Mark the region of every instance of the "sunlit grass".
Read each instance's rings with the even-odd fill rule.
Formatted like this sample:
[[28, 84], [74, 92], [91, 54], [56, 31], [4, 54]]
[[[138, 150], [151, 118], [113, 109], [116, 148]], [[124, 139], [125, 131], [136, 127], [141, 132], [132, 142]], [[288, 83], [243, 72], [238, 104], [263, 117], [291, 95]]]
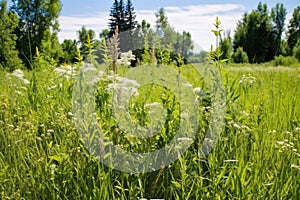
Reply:
[[[221, 70], [227, 94], [226, 114], [225, 118], [226, 124], [214, 150], [205, 158], [201, 158], [201, 139], [205, 131], [207, 120], [210, 116], [210, 112], [204, 102], [198, 107], [201, 112], [199, 137], [184, 155], [170, 166], [152, 173], [136, 174], [123, 173], [105, 166], [86, 151], [76, 131], [73, 120], [72, 107], [72, 90], [73, 80], [70, 74], [66, 76], [55, 73], [53, 68], [24, 72], [24, 79], [29, 80], [29, 84], [1, 69], [0, 72], [0, 199], [138, 199], [143, 198], [188, 199], [297, 199], [300, 195], [300, 72], [299, 68], [236, 66], [226, 66]], [[143, 109], [145, 105], [155, 102], [163, 103], [160, 95], [153, 96], [146, 99], [149, 88], [140, 89], [141, 96], [131, 100], [136, 106], [131, 108], [133, 118], [137, 124], [150, 124], [149, 117]], [[202, 77], [190, 66], [180, 68], [181, 74], [187, 78], [194, 88], [199, 87], [206, 91], [205, 84]], [[114, 121], [104, 121], [98, 123], [105, 123], [107, 132], [114, 125]], [[170, 95], [166, 105], [171, 106], [174, 99]], [[161, 93], [171, 94], [163, 88], [156, 88]], [[176, 104], [171, 115], [176, 118]], [[125, 73], [126, 69], [120, 68], [120, 74]], [[169, 126], [176, 127], [176, 119], [173, 124]]]

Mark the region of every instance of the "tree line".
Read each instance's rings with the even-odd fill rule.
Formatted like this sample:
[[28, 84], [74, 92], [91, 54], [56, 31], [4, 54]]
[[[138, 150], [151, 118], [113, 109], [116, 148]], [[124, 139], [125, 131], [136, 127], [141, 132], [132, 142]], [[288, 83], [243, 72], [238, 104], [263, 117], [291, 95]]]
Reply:
[[[120, 52], [124, 52], [133, 50], [140, 62], [154, 58], [161, 61], [167, 55], [170, 57], [179, 55], [186, 58], [194, 56], [193, 51], [193, 41], [190, 33], [185, 31], [179, 33], [168, 21], [164, 8], [159, 9], [155, 14], [156, 20], [154, 28], [144, 20], [139, 23], [136, 20], [136, 15], [133, 4], [130, 0], [114, 0], [110, 12], [110, 17], [107, 29], [102, 30], [98, 37], [94, 31], [83, 26], [78, 32], [78, 40], [67, 39], [60, 43], [58, 39], [59, 26], [58, 18], [62, 8], [61, 0], [12, 0], [12, 5], [9, 9], [7, 6], [7, 0], [1, 0], [0, 6], [0, 66], [11, 70], [24, 67], [32, 69], [42, 64], [56, 66], [62, 64], [71, 64], [81, 59], [85, 60], [91, 48], [101, 62], [103, 51], [103, 43], [111, 38], [117, 29], [119, 36], [119, 48]], [[294, 57], [300, 60], [300, 6], [294, 9], [293, 15], [289, 22], [287, 31], [285, 28], [286, 9], [282, 3], [279, 3], [269, 11], [266, 4], [259, 3], [257, 8], [249, 13], [245, 13], [242, 18], [238, 23], [232, 39], [229, 31], [220, 37], [219, 48], [221, 49], [223, 58], [229, 58], [233, 62], [243, 62], [258, 63], [267, 62], [275, 58], [280, 55]], [[204, 58], [206, 53], [200, 52], [198, 58]], [[285, 37], [281, 36], [285, 33]]]
[[[220, 39], [220, 47], [223, 53], [223, 58], [231, 58], [232, 62], [241, 63], [247, 62], [254, 63], [259, 63], [268, 62], [279, 56], [293, 57], [300, 61], [300, 6], [296, 7], [293, 12], [292, 18], [289, 20], [288, 29], [285, 31], [285, 23], [287, 11], [282, 3], [277, 3], [276, 6], [269, 11], [266, 4], [259, 3], [256, 9], [249, 13], [245, 13], [240, 21], [238, 23], [233, 38], [230, 37], [230, 34], [224, 34]], [[285, 37], [283, 37], [283, 33], [285, 33]]]

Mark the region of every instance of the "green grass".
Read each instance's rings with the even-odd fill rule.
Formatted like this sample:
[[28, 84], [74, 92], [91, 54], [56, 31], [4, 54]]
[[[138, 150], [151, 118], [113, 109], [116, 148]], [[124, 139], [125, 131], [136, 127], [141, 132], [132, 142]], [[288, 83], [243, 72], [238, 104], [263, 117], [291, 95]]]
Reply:
[[[26, 72], [24, 78], [30, 80], [30, 85], [15, 77], [7, 76], [8, 72], [0, 70], [0, 199], [138, 199], [142, 198], [187, 199], [297, 199], [300, 195], [300, 68], [254, 66], [226, 66], [221, 70], [227, 96], [225, 120], [226, 124], [213, 151], [205, 158], [201, 157], [201, 141], [208, 126], [210, 111], [201, 108], [210, 104], [204, 99], [199, 107], [200, 114], [199, 121], [201, 126], [195, 142], [183, 156], [169, 166], [152, 173], [134, 174], [117, 171], [104, 165], [91, 155], [83, 146], [83, 141], [79, 137], [74, 124], [72, 110], [72, 90], [73, 80], [58, 76], [51, 68]], [[139, 146], [137, 140], [120, 136], [116, 138], [117, 127], [109, 110], [101, 110], [99, 104], [111, 105], [99, 84], [99, 94], [97, 114], [102, 119], [99, 123], [112, 141], [126, 149], [133, 143], [133, 147], [143, 151], [159, 147], [158, 142], [164, 138], [173, 137], [174, 130], [178, 125], [177, 101], [167, 89], [159, 88], [153, 89], [165, 93], [165, 97], [146, 94], [154, 88], [149, 86], [140, 89], [141, 96], [131, 100], [132, 119], [139, 125], [148, 125], [150, 121], [146, 111], [142, 109], [145, 104], [157, 101], [166, 106], [165, 110], [171, 122], [166, 125], [160, 135], [149, 143], [143, 141], [144, 146]], [[206, 89], [203, 78], [198, 75], [190, 65], [180, 68], [182, 74], [191, 82], [192, 86]]]

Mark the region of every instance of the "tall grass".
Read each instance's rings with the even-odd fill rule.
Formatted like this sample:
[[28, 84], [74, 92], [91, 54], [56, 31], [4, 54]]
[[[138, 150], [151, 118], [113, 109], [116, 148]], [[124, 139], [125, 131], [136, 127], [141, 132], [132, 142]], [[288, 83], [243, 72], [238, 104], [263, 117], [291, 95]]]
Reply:
[[[194, 143], [184, 155], [169, 166], [151, 173], [134, 174], [117, 171], [104, 165], [91, 155], [84, 147], [82, 141], [76, 131], [73, 119], [72, 108], [72, 88], [73, 82], [72, 75], [58, 75], [52, 68], [42, 69], [26, 72], [23, 78], [29, 80], [29, 84], [14, 76], [3, 70], [0, 71], [0, 101], [1, 105], [0, 114], [0, 199], [139, 199], [143, 198], [186, 199], [297, 199], [300, 195], [300, 72], [298, 68], [270, 68], [232, 67], [228, 66], [222, 69], [222, 73], [226, 90], [226, 125], [213, 151], [205, 158], [201, 157], [201, 143], [202, 135], [207, 127], [206, 123], [210, 116], [210, 111], [205, 102], [198, 108], [201, 112], [200, 121], [200, 133]], [[149, 103], [145, 95], [131, 101], [136, 103], [137, 107], [132, 107], [133, 119], [138, 120], [140, 124], [149, 123], [147, 115], [142, 109], [144, 104]], [[191, 66], [182, 66], [180, 71], [191, 83], [193, 88], [199, 87], [205, 90], [205, 85], [202, 77], [197, 74]], [[176, 100], [172, 103], [172, 95], [165, 102], [176, 110]], [[107, 134], [113, 133], [108, 131], [113, 122], [103, 120], [98, 123], [107, 123]], [[154, 97], [151, 101], [163, 101], [160, 96]], [[155, 88], [169, 95], [168, 91], [161, 88]], [[108, 114], [99, 110], [97, 115]], [[176, 123], [176, 113], [170, 113], [174, 118]], [[177, 126], [170, 123], [171, 129]], [[149, 88], [142, 89], [147, 92]]]

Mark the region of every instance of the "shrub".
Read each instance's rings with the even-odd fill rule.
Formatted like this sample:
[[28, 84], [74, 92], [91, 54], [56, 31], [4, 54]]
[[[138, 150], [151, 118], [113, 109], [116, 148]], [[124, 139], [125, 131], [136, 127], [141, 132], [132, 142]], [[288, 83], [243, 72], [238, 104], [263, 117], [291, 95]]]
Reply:
[[277, 56], [276, 56], [273, 61], [272, 60], [274, 66], [290, 66], [295, 64], [299, 62], [298, 61], [295, 57], [289, 56], [285, 57], [281, 55]]
[[232, 59], [234, 63], [248, 63], [249, 61], [247, 53], [245, 52], [244, 51], [242, 47], [239, 47], [233, 55], [232, 54]]

